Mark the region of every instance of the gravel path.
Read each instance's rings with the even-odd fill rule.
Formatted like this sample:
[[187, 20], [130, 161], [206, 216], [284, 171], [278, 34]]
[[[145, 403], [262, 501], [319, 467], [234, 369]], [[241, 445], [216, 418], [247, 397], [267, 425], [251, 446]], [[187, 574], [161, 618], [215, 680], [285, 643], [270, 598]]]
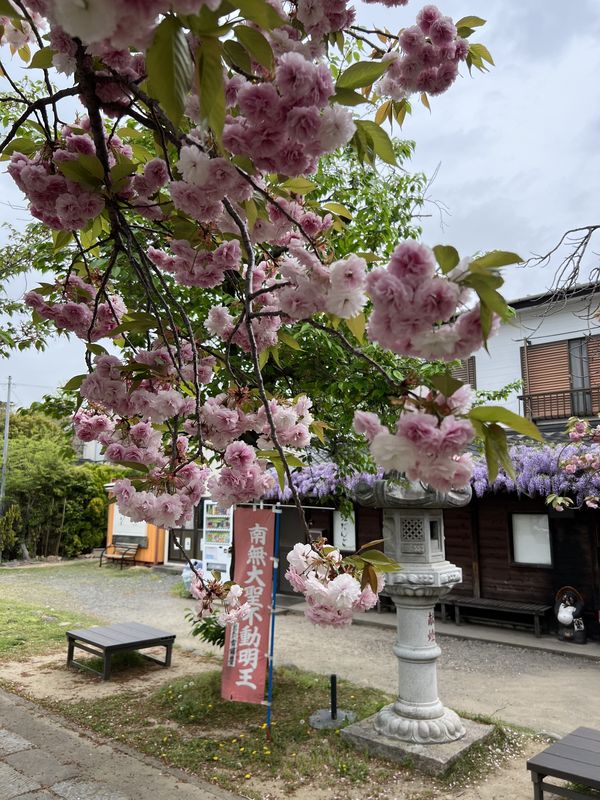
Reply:
[[[440, 695], [446, 704], [460, 711], [496, 716], [507, 721], [540, 731], [563, 735], [581, 724], [597, 725], [600, 719], [599, 662], [505, 645], [439, 636], [443, 653], [438, 670]], [[144, 568], [129, 568], [122, 572], [111, 566], [99, 570], [97, 564], [83, 563], [73, 566], [20, 569], [0, 569], [0, 595], [57, 608], [77, 608], [108, 622], [135, 620], [176, 632], [180, 646], [204, 652], [214, 652], [213, 648], [192, 638], [184, 614], [192, 601], [173, 596], [172, 589], [180, 580], [178, 576], [152, 572]], [[367, 626], [356, 626], [346, 630], [318, 629], [297, 614], [287, 614], [277, 618], [276, 659], [279, 664], [292, 664], [326, 674], [334, 672], [361, 685], [374, 686], [393, 693], [397, 684], [397, 663], [392, 651], [394, 631]]]

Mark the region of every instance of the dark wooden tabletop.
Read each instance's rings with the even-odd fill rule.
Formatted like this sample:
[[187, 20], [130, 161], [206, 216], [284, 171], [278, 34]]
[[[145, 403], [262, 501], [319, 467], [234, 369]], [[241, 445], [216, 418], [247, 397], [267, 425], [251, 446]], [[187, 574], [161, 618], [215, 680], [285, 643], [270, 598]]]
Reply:
[[66, 632], [67, 637], [92, 644], [105, 649], [127, 645], [141, 645], [147, 642], [155, 642], [159, 640], [169, 639], [174, 640], [176, 635], [141, 623], [129, 622], [83, 629], [70, 630]]
[[527, 768], [532, 771], [543, 775], [584, 782], [590, 788], [600, 789], [600, 731], [585, 727], [580, 727], [527, 762]]

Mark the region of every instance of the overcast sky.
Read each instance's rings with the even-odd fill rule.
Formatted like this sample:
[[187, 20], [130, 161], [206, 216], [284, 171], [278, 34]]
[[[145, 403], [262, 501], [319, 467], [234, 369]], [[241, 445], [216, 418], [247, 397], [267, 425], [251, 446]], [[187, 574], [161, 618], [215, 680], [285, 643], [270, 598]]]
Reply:
[[[497, 0], [493, 3], [480, 0], [439, 0], [440, 8], [456, 20], [468, 14], [488, 18], [488, 23], [471, 40], [486, 43], [497, 64], [488, 74], [464, 72], [447, 94], [431, 100], [432, 114], [416, 102], [413, 117], [408, 117], [401, 134], [418, 142], [411, 168], [431, 176], [439, 165], [438, 174], [429, 194], [447, 207], [442, 226], [436, 206], [429, 207], [432, 217], [426, 220], [424, 240], [431, 245], [442, 242], [455, 245], [462, 255], [493, 249], [512, 249], [524, 257], [548, 251], [568, 228], [599, 222], [598, 195], [600, 184], [600, 1], [528, 0]], [[62, 338], [44, 354], [22, 353], [0, 363], [0, 395], [9, 373], [16, 382], [16, 400], [26, 405], [82, 370], [80, 343], [67, 344]], [[393, 9], [357, 2], [361, 24], [386, 26], [393, 31], [412, 23], [421, 4], [413, 1], [405, 8]], [[543, 291], [552, 284], [553, 270], [507, 270], [505, 295], [511, 299]], [[10, 208], [6, 203], [23, 205], [22, 199], [8, 175], [0, 173], [0, 218], [26, 221], [26, 212]]]

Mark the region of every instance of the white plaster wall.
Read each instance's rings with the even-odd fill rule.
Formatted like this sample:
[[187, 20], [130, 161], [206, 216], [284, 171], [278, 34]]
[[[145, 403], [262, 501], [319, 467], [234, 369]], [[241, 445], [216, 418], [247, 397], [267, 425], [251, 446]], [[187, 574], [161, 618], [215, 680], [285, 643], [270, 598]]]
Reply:
[[[525, 337], [531, 345], [573, 338], [580, 338], [587, 335], [600, 333], [600, 325], [588, 319], [587, 308], [589, 299], [582, 298], [540, 307], [518, 310], [515, 318], [500, 329], [499, 333], [488, 342], [489, 355], [484, 348], [475, 354], [476, 364], [477, 388], [483, 390], [497, 390], [522, 377], [521, 371], [520, 350]], [[520, 411], [518, 396], [521, 392], [512, 392], [505, 404], [507, 408], [516, 412]]]

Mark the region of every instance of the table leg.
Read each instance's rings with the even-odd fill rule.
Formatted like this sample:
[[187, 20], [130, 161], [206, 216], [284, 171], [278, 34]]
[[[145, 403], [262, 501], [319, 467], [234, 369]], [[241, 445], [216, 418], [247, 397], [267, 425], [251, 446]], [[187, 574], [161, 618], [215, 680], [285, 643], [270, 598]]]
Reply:
[[69, 668], [73, 660], [74, 654], [74, 648], [75, 644], [74, 640], [69, 638], [68, 641], [67, 667]]
[[458, 604], [456, 604], [455, 607], [455, 622], [458, 626], [459, 625], [461, 624], [460, 613], [460, 609]]
[[171, 666], [172, 653], [173, 643], [171, 642], [164, 647], [166, 647], [165, 660], [165, 667], [167, 667]]
[[542, 784], [544, 776], [532, 771], [531, 775], [533, 783], [533, 792], [534, 800], [544, 800], [544, 794]]
[[542, 637], [541, 636], [541, 632], [540, 619], [538, 614], [534, 615], [534, 626], [535, 636], [538, 638]]
[[103, 680], [107, 681], [110, 680], [111, 668], [111, 652], [105, 651], [104, 650], [103, 669], [103, 675], [102, 673]]

